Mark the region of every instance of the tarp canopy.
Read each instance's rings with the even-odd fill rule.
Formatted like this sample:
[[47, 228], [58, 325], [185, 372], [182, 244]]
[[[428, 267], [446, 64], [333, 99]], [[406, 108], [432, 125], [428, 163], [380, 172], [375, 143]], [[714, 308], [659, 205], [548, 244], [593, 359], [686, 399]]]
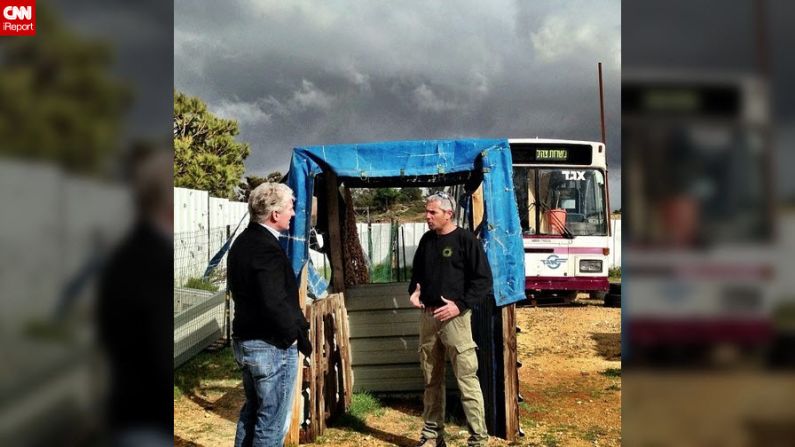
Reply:
[[[282, 240], [297, 277], [309, 259], [309, 239], [315, 176], [330, 171], [348, 186], [423, 186], [460, 184], [473, 172], [482, 173], [485, 210], [481, 238], [493, 273], [495, 302], [501, 306], [525, 299], [524, 255], [520, 224], [512, 179], [512, 157], [507, 139], [482, 140], [478, 139], [450, 140], [401, 141], [377, 143], [303, 147], [294, 148], [287, 182], [296, 196], [294, 217], [288, 238]], [[312, 294], [318, 296], [324, 291], [317, 288], [326, 286], [324, 281], [309, 281]], [[318, 278], [315, 271], [310, 277]]]

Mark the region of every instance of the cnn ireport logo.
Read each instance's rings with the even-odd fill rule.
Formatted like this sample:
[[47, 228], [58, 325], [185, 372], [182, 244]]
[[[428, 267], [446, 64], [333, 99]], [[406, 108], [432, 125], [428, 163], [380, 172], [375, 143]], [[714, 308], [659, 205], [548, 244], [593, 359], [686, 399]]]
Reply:
[[9, 36], [17, 36], [36, 35], [35, 24], [35, 0], [0, 0], [0, 35]]

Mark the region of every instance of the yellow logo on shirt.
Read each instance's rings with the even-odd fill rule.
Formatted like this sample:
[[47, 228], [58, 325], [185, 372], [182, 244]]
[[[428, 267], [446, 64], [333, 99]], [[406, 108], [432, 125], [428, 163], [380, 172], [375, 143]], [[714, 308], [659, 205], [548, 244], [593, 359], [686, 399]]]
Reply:
[[442, 254], [444, 257], [448, 257], [452, 256], [453, 252], [453, 251], [452, 247], [446, 247], [442, 250]]

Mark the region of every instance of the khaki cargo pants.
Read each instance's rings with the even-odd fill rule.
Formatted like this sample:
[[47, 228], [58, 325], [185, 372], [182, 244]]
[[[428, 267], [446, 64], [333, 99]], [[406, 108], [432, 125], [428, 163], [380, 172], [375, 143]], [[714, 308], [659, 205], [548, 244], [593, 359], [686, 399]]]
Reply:
[[450, 320], [442, 322], [435, 319], [431, 310], [425, 309], [420, 319], [419, 345], [420, 363], [424, 376], [424, 409], [423, 413], [424, 425], [421, 435], [429, 439], [444, 436], [445, 394], [445, 353], [449, 356], [459, 389], [463, 408], [469, 425], [470, 437], [468, 444], [474, 446], [486, 445], [488, 437], [485, 419], [483, 397], [477, 375], [478, 363], [476, 352], [477, 346], [472, 339], [471, 322], [471, 311], [469, 310]]

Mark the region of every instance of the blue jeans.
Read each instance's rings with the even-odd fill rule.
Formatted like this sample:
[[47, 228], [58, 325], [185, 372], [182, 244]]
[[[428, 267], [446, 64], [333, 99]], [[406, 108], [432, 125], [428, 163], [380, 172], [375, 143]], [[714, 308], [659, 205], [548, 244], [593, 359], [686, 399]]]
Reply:
[[294, 394], [294, 387], [297, 371], [298, 352], [295, 344], [286, 349], [280, 349], [261, 340], [233, 340], [234, 357], [241, 368], [246, 400], [241, 410], [235, 438], [235, 447], [280, 447], [289, 428]]

